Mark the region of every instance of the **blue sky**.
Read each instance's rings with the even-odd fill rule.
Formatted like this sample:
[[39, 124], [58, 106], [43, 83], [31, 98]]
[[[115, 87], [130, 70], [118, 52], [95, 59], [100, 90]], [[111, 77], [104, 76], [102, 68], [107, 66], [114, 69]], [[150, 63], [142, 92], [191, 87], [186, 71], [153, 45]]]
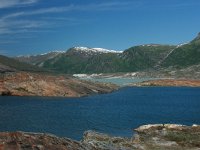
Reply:
[[54, 50], [66, 50], [71, 47], [76, 46], [101, 47], [104, 48], [118, 50], [123, 50], [135, 45], [148, 44], [148, 43], [169, 44], [177, 44], [187, 42], [194, 38], [200, 30], [200, 0], [0, 0], [0, 54], [11, 56], [34, 54], [38, 54]]

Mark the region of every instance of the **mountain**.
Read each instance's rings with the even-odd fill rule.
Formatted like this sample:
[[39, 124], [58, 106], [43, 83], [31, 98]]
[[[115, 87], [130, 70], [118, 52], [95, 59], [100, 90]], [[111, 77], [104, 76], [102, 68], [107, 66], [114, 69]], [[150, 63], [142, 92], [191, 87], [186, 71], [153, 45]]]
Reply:
[[75, 73], [107, 73], [126, 72], [130, 72], [150, 70], [159, 70], [164, 68], [181, 69], [200, 64], [200, 32], [197, 37], [193, 40], [191, 42], [177, 45], [169, 45], [151, 44], [135, 46], [127, 49], [123, 51], [119, 51], [111, 50], [100, 48], [78, 47], [74, 47], [64, 52], [49, 53], [42, 55], [33, 56], [25, 57], [17, 57], [18, 60], [27, 62], [43, 68], [49, 69], [57, 72], [64, 73], [74, 74]]
[[18, 61], [18, 60], [11, 58], [1, 55], [0, 56], [0, 73], [2, 72], [6, 72], [21, 71], [33, 71], [37, 72], [44, 71], [44, 69], [38, 67], [33, 65]]
[[97, 48], [75, 47], [70, 49], [63, 54], [43, 62], [43, 67], [65, 73], [107, 73], [124, 72], [128, 72], [142, 70], [151, 68], [166, 55], [173, 49], [175, 48], [175, 46], [165, 45], [160, 45], [152, 44], [150, 45], [145, 45], [132, 47], [124, 51], [125, 52], [119, 51], [109, 50]]
[[65, 52], [63, 51], [51, 51], [51, 52], [38, 55], [23, 56], [19, 56], [14, 59], [16, 59], [22, 62], [24, 62], [38, 66], [42, 66], [42, 63], [47, 60], [50, 59], [51, 59]]
[[180, 46], [177, 46], [168, 56], [162, 63], [161, 66], [164, 67], [182, 68], [188, 67], [193, 65], [197, 65], [200, 64], [200, 32], [197, 37], [193, 40], [187, 44], [184, 44]]
[[120, 61], [120, 54], [123, 52], [118, 51], [110, 50], [99, 48], [76, 47], [72, 48], [71, 48], [67, 51], [61, 55], [58, 56], [43, 62], [43, 67], [46, 68], [56, 71], [64, 73], [91, 73], [95, 72], [99, 73], [104, 72], [114, 72], [119, 68], [118, 64], [119, 65], [118, 61]]
[[152, 68], [158, 64], [168, 53], [175, 48], [175, 46], [169, 45], [150, 44], [149, 44], [148, 45], [144, 45], [132, 47], [124, 51], [123, 56], [122, 54], [123, 61], [127, 68], [127, 70], [134, 71], [142, 70]]

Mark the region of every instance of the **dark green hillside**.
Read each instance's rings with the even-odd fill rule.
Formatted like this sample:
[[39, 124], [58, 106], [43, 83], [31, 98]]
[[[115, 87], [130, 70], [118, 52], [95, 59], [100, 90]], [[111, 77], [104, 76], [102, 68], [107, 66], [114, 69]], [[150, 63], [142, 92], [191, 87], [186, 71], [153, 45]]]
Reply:
[[197, 38], [196, 38], [191, 42], [190, 43], [177, 48], [168, 56], [162, 64], [163, 67], [167, 67], [172, 66], [176, 68], [182, 68], [187, 67], [193, 65], [199, 64], [200, 62], [200, 33]]
[[121, 63], [119, 56], [116, 54], [111, 53], [101, 54], [89, 56], [82, 54], [73, 54], [70, 52], [65, 54], [64, 54], [58, 58], [56, 58], [50, 59], [44, 62], [43, 67], [45, 68], [52, 69], [52, 70], [64, 73], [92, 73], [111, 72], [115, 72], [120, 69]]
[[144, 46], [140, 46], [132, 47], [130, 48], [125, 51], [124, 50], [123, 57], [123, 61], [126, 66], [128, 70], [134, 71], [141, 70], [145, 69], [152, 68], [168, 54], [171, 50], [175, 48], [175, 46], [163, 45], [142, 45]]
[[137, 71], [151, 68], [174, 48], [174, 46], [151, 45], [150, 46], [144, 45], [146, 46], [141, 46], [133, 47], [129, 49], [122, 53], [101, 53], [87, 52], [74, 50], [73, 48], [69, 49], [66, 53], [52, 59], [50, 59], [44, 62], [43, 65], [44, 68], [52, 69], [55, 71], [65, 73], [107, 73], [124, 72]]

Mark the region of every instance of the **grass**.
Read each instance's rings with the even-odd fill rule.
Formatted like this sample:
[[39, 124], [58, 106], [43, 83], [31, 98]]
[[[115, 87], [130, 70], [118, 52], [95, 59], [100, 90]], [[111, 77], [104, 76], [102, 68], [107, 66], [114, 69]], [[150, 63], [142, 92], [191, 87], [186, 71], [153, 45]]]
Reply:
[[168, 131], [168, 133], [165, 137], [169, 140], [174, 141], [181, 145], [191, 147], [200, 147], [200, 133], [196, 132], [189, 132], [191, 131], [183, 132], [184, 131], [180, 132]]

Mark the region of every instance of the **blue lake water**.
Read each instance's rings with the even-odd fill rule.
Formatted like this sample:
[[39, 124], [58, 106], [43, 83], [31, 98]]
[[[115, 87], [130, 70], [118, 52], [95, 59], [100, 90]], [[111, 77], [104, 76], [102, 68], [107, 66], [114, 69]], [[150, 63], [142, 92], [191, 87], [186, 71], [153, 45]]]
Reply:
[[182, 87], [184, 88], [170, 87], [130, 87], [128, 88], [124, 88], [118, 91], [108, 94], [98, 95], [80, 98], [53, 98], [31, 97], [0, 97], [0, 131], [14, 131], [18, 130], [32, 132], [45, 132], [52, 133], [59, 136], [68, 137], [75, 139], [80, 140], [84, 131], [89, 130], [93, 130], [113, 135], [131, 137], [133, 134], [133, 129], [143, 124], [158, 123], [174, 123], [190, 125], [195, 124], [200, 124], [200, 88], [190, 88]]

